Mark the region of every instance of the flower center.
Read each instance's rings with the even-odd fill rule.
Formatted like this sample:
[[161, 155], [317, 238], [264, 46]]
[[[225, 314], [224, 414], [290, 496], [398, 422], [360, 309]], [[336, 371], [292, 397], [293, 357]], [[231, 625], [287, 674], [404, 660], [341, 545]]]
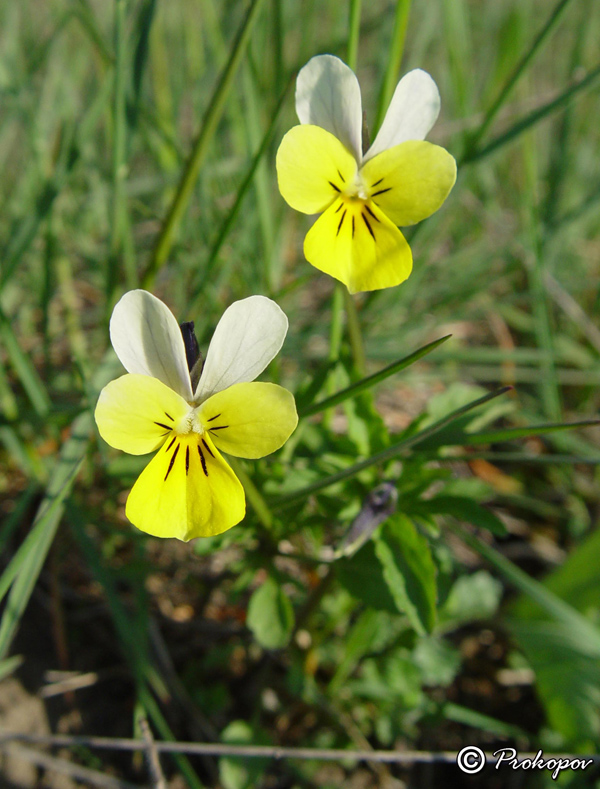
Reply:
[[176, 434], [181, 435], [187, 435], [191, 433], [195, 433], [201, 436], [205, 433], [205, 428], [200, 419], [199, 414], [199, 407], [192, 407], [188, 413], [181, 419], [174, 429]]
[[366, 202], [369, 198], [369, 194], [366, 186], [359, 171], [357, 171], [353, 181], [342, 192], [344, 198], [350, 201], [361, 201]]

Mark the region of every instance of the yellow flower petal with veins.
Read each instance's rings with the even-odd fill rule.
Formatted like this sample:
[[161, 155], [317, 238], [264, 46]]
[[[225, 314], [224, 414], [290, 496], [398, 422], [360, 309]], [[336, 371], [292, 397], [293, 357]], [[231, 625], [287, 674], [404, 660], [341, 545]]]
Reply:
[[293, 395], [287, 390], [275, 384], [254, 382], [236, 384], [210, 397], [201, 407], [199, 417], [216, 446], [221, 450], [233, 456], [256, 459], [263, 457], [279, 449], [287, 440], [296, 427], [298, 419]]
[[404, 226], [415, 224], [428, 217], [440, 208], [451, 190], [456, 180], [456, 161], [444, 148], [424, 141], [411, 140], [384, 151], [368, 161], [361, 169], [361, 175], [370, 198], [386, 215], [395, 225]]
[[189, 406], [181, 396], [157, 379], [146, 375], [134, 374], [127, 374], [109, 383], [102, 391], [95, 410], [95, 417], [100, 435], [109, 445], [135, 455], [145, 454], [154, 451], [165, 441], [165, 437], [189, 410]]
[[277, 152], [276, 163], [279, 189], [284, 198], [293, 209], [308, 214], [320, 213], [325, 210], [345, 188], [353, 182], [357, 171], [357, 164], [355, 158], [341, 142], [331, 133], [317, 126], [309, 125], [300, 125], [292, 128], [284, 137]]
[[367, 202], [357, 199], [339, 199], [317, 220], [306, 236], [304, 244], [304, 252], [307, 259], [312, 265], [346, 284], [350, 293], [374, 290], [394, 286], [402, 282], [409, 276], [412, 269], [412, 253], [406, 240], [398, 229], [372, 201]]
[[186, 541], [198, 537], [220, 534], [241, 521], [245, 514], [245, 499], [243, 487], [232, 470], [222, 457], [208, 435], [201, 436], [192, 433], [171, 438], [146, 467], [130, 492], [126, 505], [126, 515], [133, 524], [145, 532], [157, 537], [174, 537]]

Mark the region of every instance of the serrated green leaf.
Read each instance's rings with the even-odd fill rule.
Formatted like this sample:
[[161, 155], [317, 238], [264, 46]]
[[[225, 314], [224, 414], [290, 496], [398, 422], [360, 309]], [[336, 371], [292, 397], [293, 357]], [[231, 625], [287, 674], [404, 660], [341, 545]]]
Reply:
[[373, 609], [397, 613], [398, 609], [383, 575], [383, 568], [375, 552], [374, 542], [369, 541], [355, 554], [348, 558], [339, 559], [334, 565], [336, 574], [340, 582], [355, 598], [360, 600]]
[[403, 515], [395, 514], [387, 521], [375, 542], [375, 552], [383, 567], [383, 575], [398, 609], [406, 614], [415, 630], [421, 635], [434, 629], [436, 614], [436, 570], [431, 555], [428, 542], [418, 531], [410, 519]]

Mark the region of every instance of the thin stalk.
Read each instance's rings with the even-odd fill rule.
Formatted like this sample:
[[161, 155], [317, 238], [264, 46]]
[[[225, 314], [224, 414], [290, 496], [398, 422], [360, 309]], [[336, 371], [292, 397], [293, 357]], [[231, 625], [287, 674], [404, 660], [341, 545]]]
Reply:
[[201, 307], [199, 299], [203, 298], [203, 291], [213, 270], [220, 251], [234, 224], [244, 199], [253, 181], [255, 173], [273, 138], [279, 116], [292, 83], [291, 76], [281, 94], [272, 116], [269, 127], [264, 134], [260, 145], [237, 192], [236, 200], [222, 224], [218, 234], [212, 246], [206, 263], [203, 268], [201, 276], [194, 285], [193, 290], [195, 297], [194, 307], [190, 309], [190, 314], [196, 314]]
[[357, 308], [352, 296], [344, 286], [343, 292], [347, 324], [347, 328], [349, 341], [356, 372], [361, 377], [365, 376], [366, 368], [366, 361], [363, 341]]
[[379, 97], [375, 125], [373, 129], [373, 138], [382, 122], [394, 92], [402, 60], [409, 16], [411, 5], [411, 0], [397, 0], [392, 37], [388, 58], [387, 66]]
[[258, 519], [262, 525], [267, 531], [271, 531], [273, 520], [273, 516], [267, 503], [258, 489], [250, 477], [237, 459], [230, 457], [228, 461], [243, 486], [247, 497]]
[[347, 63], [350, 68], [355, 71], [357, 62], [359, 38], [360, 36], [361, 0], [350, 0], [349, 17], [349, 30], [347, 50]]
[[211, 99], [202, 125], [184, 169], [175, 195], [163, 224], [147, 269], [142, 279], [143, 286], [147, 287], [151, 285], [157, 272], [166, 262], [171, 250], [179, 226], [189, 202], [202, 165], [206, 157], [208, 149], [224, 110], [226, 101], [232, 87], [234, 78], [249, 41], [251, 30], [264, 0], [253, 0], [232, 48], [229, 59]]
[[[114, 81], [112, 173], [112, 194], [111, 241], [107, 277], [107, 304], [109, 308], [119, 277], [119, 264], [121, 256], [126, 251], [125, 236], [129, 226], [126, 220], [127, 208], [125, 192], [127, 122], [126, 109], [126, 81], [127, 69], [125, 23], [126, 0], [115, 0], [115, 53], [116, 57]], [[127, 285], [131, 289], [137, 287], [137, 276], [134, 259], [130, 253], [124, 255]]]

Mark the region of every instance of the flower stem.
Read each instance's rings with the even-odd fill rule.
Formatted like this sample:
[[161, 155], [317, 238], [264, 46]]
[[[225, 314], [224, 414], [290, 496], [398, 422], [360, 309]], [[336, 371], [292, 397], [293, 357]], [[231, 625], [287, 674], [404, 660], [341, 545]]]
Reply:
[[348, 337], [355, 368], [359, 377], [364, 377], [366, 366], [364, 347], [358, 313], [355, 303], [352, 296], [344, 286], [343, 292], [347, 322]]
[[349, 27], [349, 32], [347, 50], [347, 65], [354, 71], [356, 70], [358, 47], [360, 32], [361, 0], [350, 0]]

